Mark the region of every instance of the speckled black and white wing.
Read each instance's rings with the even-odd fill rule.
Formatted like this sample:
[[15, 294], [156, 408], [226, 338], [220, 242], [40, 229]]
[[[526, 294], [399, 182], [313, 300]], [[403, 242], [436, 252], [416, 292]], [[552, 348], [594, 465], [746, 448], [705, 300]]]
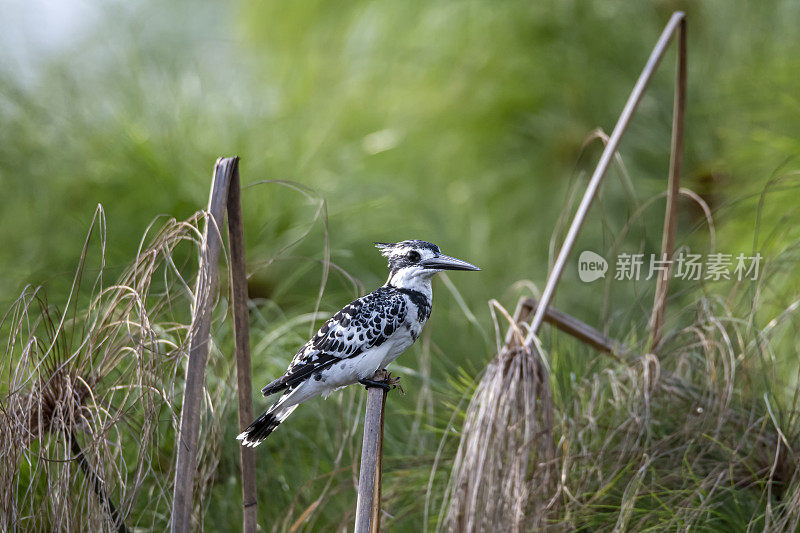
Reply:
[[348, 304], [327, 321], [323, 325], [311, 340], [297, 352], [285, 374], [263, 388], [262, 393], [266, 396], [288, 389], [292, 389], [313, 375], [319, 373], [339, 361], [358, 356], [368, 349], [382, 345], [404, 322], [408, 311], [407, 301], [402, 292], [392, 287], [382, 287], [377, 290]]

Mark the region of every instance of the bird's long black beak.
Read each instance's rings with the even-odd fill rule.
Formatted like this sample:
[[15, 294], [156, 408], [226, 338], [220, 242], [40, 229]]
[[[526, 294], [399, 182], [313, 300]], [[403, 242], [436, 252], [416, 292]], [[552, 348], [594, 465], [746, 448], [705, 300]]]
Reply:
[[439, 256], [428, 259], [422, 261], [421, 264], [424, 268], [435, 270], [452, 270], [475, 271], [480, 271], [480, 268], [468, 262], [452, 257], [444, 255], [437, 255]]

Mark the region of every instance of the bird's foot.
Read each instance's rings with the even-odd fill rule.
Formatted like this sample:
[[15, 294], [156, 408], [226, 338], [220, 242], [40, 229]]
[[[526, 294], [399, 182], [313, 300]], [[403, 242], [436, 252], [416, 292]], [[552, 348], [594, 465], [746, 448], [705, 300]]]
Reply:
[[388, 377], [387, 375], [386, 383], [387, 383], [393, 388], [397, 388], [400, 392], [402, 395], [406, 395], [404, 390], [400, 384], [400, 377]]
[[397, 387], [403, 395], [405, 392], [399, 383], [401, 378], [397, 377], [391, 377], [390, 373], [385, 371], [379, 371], [371, 377], [374, 379], [365, 378], [358, 381], [367, 389], [372, 388], [380, 388], [387, 392]]
[[365, 386], [366, 389], [375, 388], [380, 388], [387, 392], [393, 388], [391, 384], [387, 381], [377, 381], [370, 379], [365, 378], [360, 380], [359, 379], [359, 383]]

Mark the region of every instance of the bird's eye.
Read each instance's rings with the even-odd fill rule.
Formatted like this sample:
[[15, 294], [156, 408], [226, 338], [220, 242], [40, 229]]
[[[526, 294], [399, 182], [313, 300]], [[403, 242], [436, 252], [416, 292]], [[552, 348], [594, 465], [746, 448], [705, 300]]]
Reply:
[[412, 250], [408, 252], [406, 256], [408, 260], [412, 262], [416, 262], [420, 260], [421, 256], [420, 256], [419, 252], [415, 251], [416, 250]]

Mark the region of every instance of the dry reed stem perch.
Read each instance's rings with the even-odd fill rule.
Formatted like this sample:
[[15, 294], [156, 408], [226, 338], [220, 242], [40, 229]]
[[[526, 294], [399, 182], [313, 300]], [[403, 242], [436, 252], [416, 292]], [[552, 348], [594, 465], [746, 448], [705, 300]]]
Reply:
[[[356, 512], [355, 533], [376, 532], [380, 530], [380, 489], [382, 473], [382, 450], [384, 411], [387, 391], [378, 387], [369, 387], [367, 391], [367, 396], [365, 412], [364, 434], [363, 438]], [[373, 381], [390, 383], [390, 373], [384, 370], [379, 370], [371, 379]]]
[[238, 158], [219, 158], [215, 165], [203, 238], [190, 335], [189, 356], [179, 432], [176, 447], [177, 454], [171, 526], [172, 533], [186, 533], [191, 530], [192, 496], [197, 460], [197, 448], [200, 420], [200, 413], [203, 401], [204, 375], [209, 348], [211, 315], [215, 287], [218, 276], [218, 262], [221, 245], [221, 224], [224, 218], [229, 185], [237, 164]]

